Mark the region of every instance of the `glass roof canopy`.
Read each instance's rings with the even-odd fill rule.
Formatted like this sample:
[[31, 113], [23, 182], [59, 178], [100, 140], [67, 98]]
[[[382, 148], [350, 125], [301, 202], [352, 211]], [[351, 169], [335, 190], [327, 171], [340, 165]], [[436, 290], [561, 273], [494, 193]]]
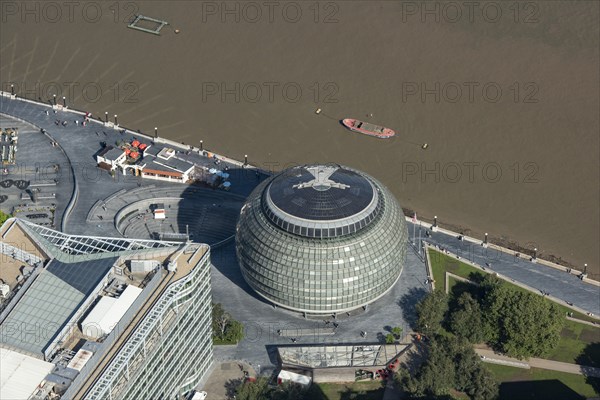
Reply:
[[25, 221], [20, 220], [27, 230], [32, 233], [38, 238], [42, 239], [44, 243], [52, 245], [47, 250], [52, 252], [57, 258], [61, 256], [57, 252], [69, 255], [84, 255], [108, 253], [114, 253], [126, 251], [132, 251], [148, 249], [156, 249], [182, 246], [180, 242], [174, 242], [150, 240], [127, 238], [109, 238], [89, 236], [71, 235]]
[[346, 367], [371, 367], [385, 365], [408, 347], [408, 344], [398, 344], [386, 345], [369, 343], [369, 344], [325, 345], [291, 346], [286, 346], [278, 347], [279, 355], [283, 364], [291, 365], [300, 367], [317, 368]]

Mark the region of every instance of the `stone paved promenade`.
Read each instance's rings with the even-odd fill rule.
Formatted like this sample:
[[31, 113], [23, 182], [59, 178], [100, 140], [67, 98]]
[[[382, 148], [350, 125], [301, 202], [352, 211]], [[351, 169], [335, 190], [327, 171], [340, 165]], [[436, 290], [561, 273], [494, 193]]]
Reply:
[[[440, 246], [452, 253], [504, 276], [527, 285], [538, 290], [546, 292], [551, 296], [573, 304], [578, 307], [597, 316], [600, 316], [600, 288], [592, 284], [583, 282], [575, 275], [549, 267], [493, 249], [489, 247], [485, 248], [479, 244], [460, 240], [457, 237], [440, 232], [431, 232], [431, 237], [425, 238], [425, 230], [431, 226], [422, 222], [421, 229], [421, 238], [431, 244]], [[411, 240], [413, 233], [413, 223], [407, 220]], [[414, 235], [419, 238], [419, 226], [417, 224]]]

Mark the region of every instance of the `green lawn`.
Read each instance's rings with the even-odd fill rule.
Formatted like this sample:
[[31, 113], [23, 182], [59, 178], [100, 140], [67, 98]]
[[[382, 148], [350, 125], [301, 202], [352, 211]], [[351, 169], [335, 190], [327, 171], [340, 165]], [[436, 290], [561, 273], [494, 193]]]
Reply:
[[[600, 367], [600, 328], [566, 320], [559, 344], [546, 358], [553, 360]], [[447, 271], [459, 276], [476, 281], [482, 279], [485, 273], [467, 264], [433, 249], [429, 249], [429, 255], [431, 263], [431, 267], [437, 290], [445, 290], [445, 272]], [[465, 291], [464, 283], [449, 277], [449, 288], [451, 293]], [[573, 312], [574, 316], [583, 320], [596, 321], [586, 315], [575, 312], [562, 304], [556, 303], [564, 312]], [[502, 281], [514, 291], [527, 291], [529, 290], [508, 282]]]
[[485, 364], [500, 383], [500, 400], [569, 400], [582, 399], [597, 396], [600, 389], [600, 379], [596, 378], [587, 378], [581, 375], [571, 374], [534, 368], [528, 370], [524, 369], [491, 364]]
[[440, 252], [432, 249], [429, 250], [429, 255], [433, 277], [435, 283], [436, 289], [445, 290], [445, 272], [447, 271], [461, 277], [473, 280], [478, 278], [483, 279], [485, 273], [478, 269]]
[[590, 326], [572, 321], [566, 320], [561, 335], [561, 340], [556, 348], [549, 354], [544, 357], [553, 360], [592, 366], [600, 367], [600, 329]]
[[[486, 273], [453, 257], [447, 255], [435, 249], [429, 249], [429, 256], [431, 263], [431, 267], [435, 284], [437, 289], [445, 290], [445, 273], [446, 271], [465, 278], [476, 281], [483, 278]], [[597, 320], [586, 315], [573, 310], [562, 304], [556, 303], [566, 315], [567, 312], [573, 312], [573, 317], [587, 321], [597, 322]], [[509, 285], [512, 289], [517, 291], [528, 292], [529, 290], [506, 281], [502, 281], [507, 285]]]
[[326, 383], [317, 384], [322, 393], [322, 398], [317, 400], [380, 400], [383, 398], [384, 388], [381, 381], [364, 381], [366, 382], [344, 383], [342, 384]]

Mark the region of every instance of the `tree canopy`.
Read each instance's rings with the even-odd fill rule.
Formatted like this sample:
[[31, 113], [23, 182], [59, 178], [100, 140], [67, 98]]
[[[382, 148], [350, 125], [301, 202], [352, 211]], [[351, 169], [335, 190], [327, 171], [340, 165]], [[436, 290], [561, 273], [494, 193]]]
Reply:
[[242, 324], [238, 321], [234, 320], [232, 316], [226, 311], [225, 311], [220, 303], [213, 303], [212, 316], [213, 337], [218, 341], [229, 343], [237, 343], [243, 338], [244, 328]]
[[498, 394], [498, 385], [489, 371], [480, 360], [470, 344], [466, 340], [453, 336], [447, 337], [436, 335], [431, 338], [427, 350], [427, 358], [417, 369], [412, 377], [406, 372], [397, 374], [395, 378], [400, 387], [411, 396], [422, 397], [444, 397], [449, 395], [451, 389], [465, 393], [472, 400], [494, 400]]
[[474, 296], [465, 291], [450, 298], [441, 290], [432, 291], [415, 307], [418, 315], [416, 328], [427, 335], [438, 333], [444, 328], [456, 335], [473, 343], [485, 342], [495, 349], [512, 357], [523, 358], [543, 356], [558, 345], [564, 321], [564, 317], [558, 305], [539, 295], [526, 291], [520, 290], [492, 275], [486, 275], [480, 283]]
[[438, 333], [442, 325], [446, 312], [448, 309], [448, 297], [444, 291], [436, 290], [429, 294], [416, 305], [417, 317], [416, 327], [418, 331], [422, 332], [428, 335]]
[[481, 343], [484, 339], [484, 333], [482, 327], [482, 314], [480, 306], [477, 300], [472, 297], [470, 293], [464, 292], [457, 298], [455, 308], [451, 312], [448, 319], [448, 325], [451, 332], [460, 337], [465, 337], [470, 343]]
[[259, 377], [255, 382], [245, 382], [240, 384], [235, 391], [236, 400], [311, 400], [321, 397], [318, 395], [319, 391], [314, 384], [308, 388], [304, 388], [296, 384], [288, 382], [284, 382], [283, 384], [273, 388], [268, 385], [268, 380], [263, 377]]
[[0, 210], [0, 225], [2, 225], [7, 219], [11, 218], [11, 215], [3, 212], [3, 211]]
[[557, 346], [564, 321], [564, 317], [558, 305], [536, 294], [528, 292], [514, 290], [507, 285], [497, 284], [498, 278], [491, 276], [485, 279], [483, 283], [483, 289], [486, 294], [482, 301], [482, 309], [484, 325], [484, 331], [487, 341], [495, 348], [512, 357], [523, 358], [535, 356], [542, 356]]

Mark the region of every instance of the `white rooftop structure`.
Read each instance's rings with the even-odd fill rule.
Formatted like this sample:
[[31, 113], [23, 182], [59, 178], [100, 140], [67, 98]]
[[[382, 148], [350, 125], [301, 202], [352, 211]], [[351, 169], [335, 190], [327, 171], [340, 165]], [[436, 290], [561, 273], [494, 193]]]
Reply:
[[93, 355], [94, 353], [88, 350], [82, 349], [77, 350], [78, 351], [68, 364], [67, 367], [74, 369], [80, 372], [85, 365]]
[[82, 323], [82, 330], [84, 335], [94, 339], [98, 339], [104, 335], [108, 335], [131, 306], [143, 290], [133, 285], [128, 285], [118, 298], [103, 296]]
[[312, 378], [308, 376], [300, 374], [285, 370], [281, 370], [278, 376], [278, 384], [283, 382], [288, 381], [307, 387], [311, 384]]
[[30, 397], [53, 368], [54, 364], [4, 348], [0, 348], [0, 399], [26, 399]]

